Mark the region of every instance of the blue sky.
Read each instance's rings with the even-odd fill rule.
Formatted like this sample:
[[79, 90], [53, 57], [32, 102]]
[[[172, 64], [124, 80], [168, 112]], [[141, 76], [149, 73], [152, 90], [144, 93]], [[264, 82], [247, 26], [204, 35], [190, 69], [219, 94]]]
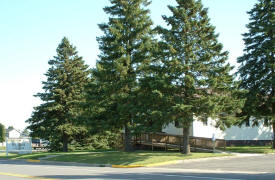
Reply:
[[[107, 21], [108, 17], [102, 10], [104, 6], [109, 5], [109, 0], [5, 0], [0, 0], [0, 82], [1, 86], [0, 91], [0, 122], [6, 126], [13, 126], [19, 129], [23, 129], [26, 125], [25, 120], [29, 118], [34, 106], [38, 106], [40, 102], [38, 98], [32, 96], [38, 92], [41, 92], [41, 81], [45, 79], [44, 74], [49, 67], [47, 63], [56, 53], [55, 50], [61, 39], [65, 36], [76, 46], [79, 53], [84, 59], [87, 64], [94, 67], [99, 52], [96, 37], [102, 34], [97, 25], [98, 24]], [[209, 8], [209, 16], [213, 25], [216, 26], [216, 33], [220, 33], [219, 40], [224, 46], [224, 50], [229, 51], [229, 61], [232, 65], [236, 65], [236, 58], [242, 54], [243, 45], [241, 33], [247, 32], [245, 26], [249, 21], [246, 12], [250, 10], [256, 2], [256, 0], [202, 0], [204, 6]], [[152, 21], [157, 25], [165, 25], [161, 18], [163, 14], [169, 15], [170, 13], [167, 8], [168, 4], [175, 5], [175, 0], [153, 0], [150, 6]]]

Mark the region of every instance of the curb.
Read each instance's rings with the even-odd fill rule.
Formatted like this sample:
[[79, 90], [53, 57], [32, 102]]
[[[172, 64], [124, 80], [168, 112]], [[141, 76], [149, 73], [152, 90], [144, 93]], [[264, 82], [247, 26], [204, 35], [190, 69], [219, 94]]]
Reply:
[[28, 162], [34, 162], [39, 163], [41, 161], [39, 160], [29, 159], [25, 160]]
[[28, 159], [29, 160], [24, 160], [22, 161], [34, 163], [39, 163], [49, 165], [58, 165], [73, 166], [79, 166], [94, 167], [111, 167], [111, 165], [109, 164], [95, 164], [85, 163], [69, 162], [53, 161], [44, 160], [40, 160]]
[[111, 167], [116, 168], [131, 168], [144, 167], [144, 165], [111, 165]]
[[[188, 163], [189, 162], [202, 161], [212, 159], [217, 159], [232, 158], [241, 157], [237, 155], [233, 156], [211, 157], [205, 158], [192, 159], [180, 160], [178, 160], [168, 161], [164, 162], [148, 164], [142, 164], [124, 165], [118, 165], [112, 164], [114, 165], [106, 164], [92, 164], [84, 163], [66, 162], [54, 162], [55, 164], [68, 165], [68, 163], [72, 165], [78, 165], [94, 167], [103, 167], [122, 168], [130, 168], [149, 167], [156, 167], [160, 166], [176, 164], [184, 162]], [[53, 161], [41, 160], [28, 159], [24, 161], [35, 163], [53, 163]]]
[[116, 168], [131, 168], [146, 167], [150, 167], [159, 166], [166, 165], [177, 164], [183, 162], [183, 160], [175, 160], [171, 161], [168, 161], [159, 163], [155, 163], [143, 165], [111, 165], [111, 167]]
[[[75, 165], [77, 165], [78, 164], [90, 166], [95, 167], [104, 167], [121, 168], [131, 168], [148, 167], [152, 167], [157, 166], [168, 165], [175, 164], [183, 162], [183, 160], [174, 160], [172, 161], [163, 162], [159, 163], [155, 163], [143, 165], [139, 164], [129, 165], [118, 165], [102, 164], [94, 164], [78, 163], [71, 163]], [[44, 163], [51, 162], [53, 161], [48, 161], [42, 160], [44, 161], [32, 159], [28, 159], [24, 161], [34, 163], [38, 163], [42, 162], [40, 163], [46, 162]], [[65, 164], [65, 162], [54, 162], [60, 164]], [[67, 162], [66, 163], [67, 165]]]
[[183, 162], [183, 160], [172, 160], [174, 161], [169, 161], [158, 163], [148, 164], [144, 166], [146, 167], [161, 166], [166, 165], [177, 164]]
[[[194, 161], [207, 160], [211, 158], [201, 158], [199, 159], [190, 159], [186, 161], [187, 160], [177, 160], [162, 162], [158, 163], [146, 164], [142, 164], [124, 165], [119, 165], [101, 164], [92, 164], [84, 163], [66, 162], [53, 162], [56, 164], [64, 165], [68, 165], [68, 163], [69, 163], [76, 166], [78, 165], [94, 167], [104, 167], [121, 168], [131, 168], [148, 167], [156, 167], [160, 166], [176, 164], [181, 163], [185, 161], [186, 162], [192, 162]], [[49, 164], [47, 163], [51, 163], [54, 161], [37, 160], [31, 159], [27, 159], [26, 162], [37, 163], [44, 163]], [[225, 158], [233, 157], [231, 156], [229, 156]], [[236, 156], [232, 156], [234, 157], [236, 157]], [[214, 158], [216, 157], [211, 157]], [[226, 157], [222, 157], [224, 158]]]

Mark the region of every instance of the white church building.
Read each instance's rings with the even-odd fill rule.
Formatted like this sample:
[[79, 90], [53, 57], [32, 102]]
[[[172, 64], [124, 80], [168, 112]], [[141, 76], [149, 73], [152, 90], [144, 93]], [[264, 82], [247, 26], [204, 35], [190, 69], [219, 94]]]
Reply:
[[[253, 140], [257, 141], [268, 140], [272, 140], [272, 133], [273, 135], [272, 127], [266, 127], [262, 124], [258, 127], [254, 127], [243, 125], [241, 127], [235, 126], [228, 128], [224, 131], [221, 130], [217, 128], [215, 128], [215, 121], [210, 118], [209, 117], [207, 123], [196, 120], [193, 122], [191, 127], [190, 128], [190, 136], [201, 137], [212, 138], [214, 134], [216, 139], [220, 139], [231, 140], [249, 141]], [[168, 125], [162, 130], [162, 131], [169, 134], [182, 135], [183, 131], [183, 129], [182, 128], [178, 128], [172, 123]]]

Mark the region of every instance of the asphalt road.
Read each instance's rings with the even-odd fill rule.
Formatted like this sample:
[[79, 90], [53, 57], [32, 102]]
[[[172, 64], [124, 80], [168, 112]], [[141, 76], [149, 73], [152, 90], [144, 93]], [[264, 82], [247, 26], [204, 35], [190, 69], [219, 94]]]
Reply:
[[236, 157], [226, 157], [214, 159], [198, 160], [198, 159], [190, 161], [187, 161], [180, 164], [166, 166], [170, 168], [187, 169], [211, 170], [220, 171], [236, 171], [245, 172], [266, 173], [275, 173], [275, 154], [244, 154], [244, 155]]
[[202, 160], [196, 160], [186, 161], [179, 164], [153, 168], [121, 168], [99, 167], [91, 167], [83, 165], [51, 163], [31, 163], [24, 161], [0, 160], [0, 180], [26, 180], [30, 179], [51, 180], [61, 180], [65, 179], [72, 180], [83, 180], [90, 179], [103, 180], [108, 180], [112, 179], [117, 180], [130, 180], [134, 179], [141, 180], [148, 180], [152, 179], [159, 180], [206, 180], [241, 180], [246, 179], [257, 180], [255, 179], [264, 180], [266, 179], [275, 180], [275, 154], [271, 155], [251, 156], [240, 157], [220, 158]]

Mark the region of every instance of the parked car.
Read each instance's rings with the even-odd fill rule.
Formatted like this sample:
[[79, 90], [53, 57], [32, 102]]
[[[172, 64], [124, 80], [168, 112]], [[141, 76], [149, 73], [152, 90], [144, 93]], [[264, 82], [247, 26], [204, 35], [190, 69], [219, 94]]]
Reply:
[[49, 145], [49, 141], [40, 139], [32, 139], [32, 148], [35, 149], [44, 149]]

